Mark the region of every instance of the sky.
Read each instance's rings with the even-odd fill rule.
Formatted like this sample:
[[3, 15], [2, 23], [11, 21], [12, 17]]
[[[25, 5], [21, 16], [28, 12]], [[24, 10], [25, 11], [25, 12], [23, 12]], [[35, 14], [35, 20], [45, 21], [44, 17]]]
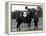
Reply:
[[[12, 11], [19, 10], [25, 10], [25, 6], [19, 5], [12, 5]], [[37, 6], [28, 6], [28, 8], [33, 8], [37, 9]]]

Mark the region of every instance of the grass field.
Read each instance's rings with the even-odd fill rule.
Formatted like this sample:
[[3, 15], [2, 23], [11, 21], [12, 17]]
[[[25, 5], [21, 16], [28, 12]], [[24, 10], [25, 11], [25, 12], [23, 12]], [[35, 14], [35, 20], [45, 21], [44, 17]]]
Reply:
[[[16, 19], [12, 19], [11, 23], [12, 23], [11, 29], [13, 29], [10, 31], [14, 32], [17, 32], [17, 27], [16, 29], [17, 24]], [[43, 30], [43, 18], [39, 18], [38, 27], [37, 31], [38, 30]], [[26, 23], [23, 23], [20, 25], [21, 31], [27, 31], [27, 24]], [[33, 20], [35, 19], [32, 19], [31, 26], [31, 31], [35, 31], [34, 28], [34, 24]]]

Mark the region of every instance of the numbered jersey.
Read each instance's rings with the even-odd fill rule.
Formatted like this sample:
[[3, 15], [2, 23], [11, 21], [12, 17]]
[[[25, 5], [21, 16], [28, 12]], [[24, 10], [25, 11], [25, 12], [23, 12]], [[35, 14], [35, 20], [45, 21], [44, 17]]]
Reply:
[[24, 11], [23, 16], [26, 17], [27, 15], [26, 11], [25, 13]]

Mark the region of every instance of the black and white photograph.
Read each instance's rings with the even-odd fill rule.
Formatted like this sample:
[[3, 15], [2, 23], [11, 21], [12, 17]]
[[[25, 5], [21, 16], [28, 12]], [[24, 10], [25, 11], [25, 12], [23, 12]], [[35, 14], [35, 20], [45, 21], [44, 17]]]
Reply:
[[11, 32], [18, 32], [23, 31], [21, 32], [26, 31], [34, 31], [43, 30], [43, 6], [41, 5], [31, 5], [27, 4], [29, 5], [23, 4], [11, 4]]

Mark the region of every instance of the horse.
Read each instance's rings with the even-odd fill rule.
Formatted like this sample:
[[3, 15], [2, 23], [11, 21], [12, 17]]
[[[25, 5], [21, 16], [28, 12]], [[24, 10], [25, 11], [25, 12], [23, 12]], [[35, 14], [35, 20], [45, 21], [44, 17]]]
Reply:
[[34, 28], [36, 31], [36, 26], [38, 30], [38, 25], [39, 17], [38, 13], [36, 9], [32, 8], [32, 17], [34, 20]]
[[[17, 15], [16, 19], [17, 23], [17, 31], [22, 31], [21, 30], [20, 27], [21, 23], [24, 23], [22, 22], [27, 23], [28, 27], [29, 28], [31, 24], [31, 11], [29, 14], [29, 10], [26, 17], [23, 16], [23, 13]], [[21, 12], [23, 11], [18, 11]], [[27, 12], [27, 11], [26, 10], [26, 12]], [[19, 29], [20, 30], [18, 30], [18, 29]], [[27, 28], [27, 30], [28, 30], [28, 29]], [[31, 30], [31, 29], [30, 28], [30, 30]]]

